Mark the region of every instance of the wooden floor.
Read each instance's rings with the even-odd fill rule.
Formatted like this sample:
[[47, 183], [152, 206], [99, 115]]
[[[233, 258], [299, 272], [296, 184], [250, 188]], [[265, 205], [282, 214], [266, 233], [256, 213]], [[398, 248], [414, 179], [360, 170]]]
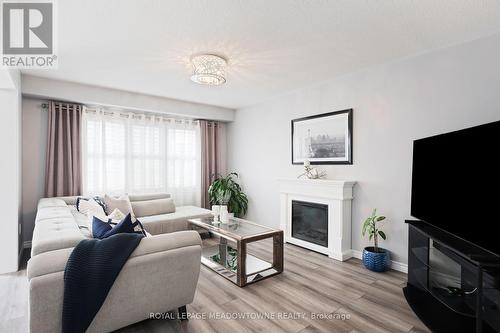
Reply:
[[[142, 332], [341, 332], [429, 332], [413, 313], [406, 302], [402, 293], [402, 288], [406, 282], [406, 275], [398, 272], [374, 273], [365, 269], [359, 260], [353, 259], [341, 263], [322, 255], [286, 243], [285, 248], [285, 271], [281, 274], [242, 288], [236, 286], [202, 265], [201, 272], [194, 302], [187, 307], [192, 319], [182, 322], [176, 319], [147, 320], [119, 330], [123, 333]], [[25, 269], [16, 273], [0, 275], [0, 332], [28, 332], [28, 286]], [[269, 255], [267, 244], [255, 244], [248, 251], [264, 258]], [[261, 319], [259, 315], [271, 319]], [[222, 318], [214, 318], [223, 314]]]

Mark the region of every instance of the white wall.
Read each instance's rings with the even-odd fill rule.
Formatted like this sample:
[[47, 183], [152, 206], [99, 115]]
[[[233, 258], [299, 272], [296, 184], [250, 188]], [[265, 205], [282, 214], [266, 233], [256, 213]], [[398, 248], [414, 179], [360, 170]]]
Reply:
[[[361, 221], [376, 207], [389, 218], [384, 227], [389, 239], [381, 244], [393, 252], [393, 260], [407, 263], [407, 227], [403, 221], [409, 217], [410, 205], [412, 146], [414, 139], [468, 127], [500, 119], [500, 34], [488, 38], [370, 68], [281, 96], [261, 104], [236, 111], [235, 121], [229, 125], [228, 135], [229, 151], [229, 170], [240, 173], [243, 186], [250, 198], [250, 207], [248, 217], [258, 222], [275, 227], [279, 227], [279, 198], [277, 178], [295, 177], [301, 173], [302, 166], [291, 166], [290, 141], [290, 121], [295, 118], [349, 108], [354, 108], [354, 165], [318, 166], [327, 171], [329, 179], [346, 179], [359, 181], [354, 190], [352, 233], [353, 249], [360, 250], [368, 244], [360, 235]], [[464, 156], [464, 164], [474, 160], [476, 156]], [[463, 175], [469, 181], [481, 175]], [[437, 183], [435, 188], [429, 190], [440, 190]]]
[[41, 106], [46, 100], [23, 98], [22, 109], [22, 134], [23, 138], [22, 151], [22, 208], [21, 217], [23, 224], [23, 242], [31, 241], [34, 225], [38, 200], [44, 196], [45, 172], [46, 148], [47, 143], [48, 115], [47, 111], [42, 110]]
[[234, 110], [226, 108], [154, 96], [131, 92], [64, 81], [55, 80], [26, 75], [22, 75], [22, 92], [24, 96], [29, 96], [37, 98], [58, 100], [75, 102], [85, 104], [92, 104], [134, 110], [156, 112], [187, 117], [224, 121], [232, 121], [234, 116]]
[[11, 272], [18, 270], [18, 260], [20, 248], [19, 243], [19, 214], [21, 205], [20, 194], [20, 185], [21, 179], [20, 146], [21, 142], [20, 127], [21, 111], [20, 72], [8, 70], [1, 75], [4, 77], [9, 74], [11, 80], [6, 80], [2, 82], [8, 84], [0, 86], [0, 108], [2, 112], [2, 117], [0, 123], [0, 143], [1, 147], [0, 180], [0, 207], [1, 215], [0, 224], [2, 232], [2, 240], [0, 243], [0, 273]]

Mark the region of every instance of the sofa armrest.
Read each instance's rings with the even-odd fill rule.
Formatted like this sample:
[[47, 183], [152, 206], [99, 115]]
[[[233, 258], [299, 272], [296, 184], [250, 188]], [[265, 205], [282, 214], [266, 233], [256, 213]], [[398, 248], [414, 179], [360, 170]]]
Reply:
[[[200, 269], [201, 245], [201, 239], [196, 231], [186, 231], [143, 238], [120, 272], [106, 299], [87, 332], [109, 332], [142, 320], [150, 318], [150, 313], [164, 312], [191, 303], [194, 297]], [[64, 293], [64, 271], [67, 260], [71, 253], [72, 248], [53, 251], [34, 256], [28, 263], [28, 275], [30, 287], [30, 327], [33, 332], [50, 332], [61, 331], [62, 319], [62, 309]]]
[[182, 231], [166, 234], [162, 234], [156, 235], [149, 237], [145, 237], [131, 255], [133, 257], [149, 254], [151, 253], [165, 251], [185, 247], [196, 245], [201, 246], [201, 237], [197, 231], [189, 230], [191, 231]]
[[[129, 259], [134, 257], [171, 250], [184, 247], [196, 245], [201, 246], [201, 239], [197, 231], [181, 231], [173, 233], [157, 235], [143, 238], [140, 243], [131, 255]], [[53, 251], [44, 252], [33, 257], [28, 261], [27, 274], [29, 280], [34, 277], [53, 273], [65, 270], [65, 266], [73, 248], [66, 248]]]

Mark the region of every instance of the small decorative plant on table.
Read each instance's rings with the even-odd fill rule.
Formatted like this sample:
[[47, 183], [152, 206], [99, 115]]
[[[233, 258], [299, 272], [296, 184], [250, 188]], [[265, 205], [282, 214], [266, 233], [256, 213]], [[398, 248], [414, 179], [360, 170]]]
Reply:
[[[208, 190], [209, 200], [211, 205], [219, 206], [215, 210], [219, 212], [222, 223], [224, 219], [223, 215], [228, 212], [232, 213], [237, 217], [242, 217], [246, 214], [248, 207], [248, 199], [246, 195], [242, 190], [241, 187], [234, 178], [238, 178], [238, 173], [232, 172], [224, 177], [220, 175], [213, 175], [214, 179]], [[223, 262], [220, 253], [215, 254], [210, 257], [212, 260], [230, 269], [231, 271], [236, 272], [237, 268], [237, 249], [227, 245], [226, 262]]]
[[362, 256], [364, 266], [368, 269], [377, 272], [382, 272], [388, 269], [390, 260], [389, 251], [378, 246], [379, 236], [384, 240], [387, 238], [385, 233], [379, 229], [377, 223], [386, 219], [386, 216], [377, 215], [377, 211], [375, 208], [371, 215], [365, 221], [362, 228], [362, 235], [364, 236], [368, 233], [370, 242], [373, 238], [374, 246], [372, 247], [365, 247]]
[[233, 172], [224, 177], [220, 175], [215, 175], [215, 178], [208, 190], [210, 204], [215, 205], [226, 205], [229, 212], [234, 214], [237, 217], [242, 217], [246, 214], [248, 207], [248, 199], [246, 195], [242, 190], [241, 187], [234, 178], [238, 178], [238, 173]]

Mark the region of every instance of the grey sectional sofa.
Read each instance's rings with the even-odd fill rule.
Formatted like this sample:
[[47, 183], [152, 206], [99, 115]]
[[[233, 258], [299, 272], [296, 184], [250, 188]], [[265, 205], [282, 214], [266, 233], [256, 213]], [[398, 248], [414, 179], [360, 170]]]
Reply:
[[[197, 284], [200, 269], [201, 241], [198, 232], [186, 230], [188, 218], [210, 216], [210, 211], [197, 207], [185, 206], [178, 207], [174, 213], [145, 216], [137, 216], [151, 236], [143, 239], [120, 272], [104, 303], [89, 328], [87, 332], [109, 332], [142, 320], [149, 318], [151, 313], [160, 313], [181, 307], [192, 302]], [[32, 243], [31, 258], [28, 263], [30, 318], [30, 332], [61, 332], [63, 294], [64, 285], [63, 276], [67, 259], [78, 242], [90, 236], [84, 225], [88, 219], [73, 207], [77, 197], [65, 197], [61, 198], [44, 198], [39, 201]], [[158, 205], [158, 198], [168, 198], [167, 194], [129, 196], [133, 207], [152, 205], [153, 209], [136, 209], [139, 211], [154, 212], [154, 205]]]

